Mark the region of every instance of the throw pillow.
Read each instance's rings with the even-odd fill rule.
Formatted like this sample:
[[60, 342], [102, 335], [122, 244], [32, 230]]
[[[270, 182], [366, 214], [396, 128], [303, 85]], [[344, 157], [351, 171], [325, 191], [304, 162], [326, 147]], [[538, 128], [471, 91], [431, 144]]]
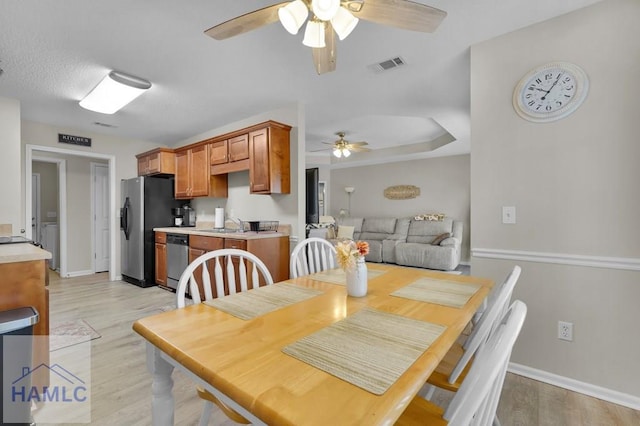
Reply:
[[441, 242], [447, 238], [448, 238], [450, 237], [450, 233], [445, 233], [438, 235], [431, 243], [431, 245], [440, 245]]
[[414, 217], [414, 220], [421, 221], [425, 221], [423, 220], [430, 221], [441, 221], [445, 218], [445, 214], [439, 213], [431, 213], [429, 214], [425, 214], [419, 215]]
[[355, 227], [353, 226], [347, 226], [340, 225], [338, 228], [337, 238], [340, 239], [344, 238], [345, 239], [353, 239], [353, 235]]

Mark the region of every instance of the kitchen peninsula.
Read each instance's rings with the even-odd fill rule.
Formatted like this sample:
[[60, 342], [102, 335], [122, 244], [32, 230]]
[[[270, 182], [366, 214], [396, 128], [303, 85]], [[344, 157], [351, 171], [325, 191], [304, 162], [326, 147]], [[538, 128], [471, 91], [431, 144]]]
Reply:
[[[48, 268], [46, 260], [52, 257], [50, 253], [29, 243], [17, 243], [15, 244], [0, 244], [0, 301], [0, 311], [8, 310], [30, 306], [36, 309], [39, 315], [39, 322], [33, 326], [33, 335], [49, 336], [49, 317], [48, 308], [49, 304], [48, 283]], [[49, 349], [47, 339], [38, 339], [34, 347], [33, 356], [33, 365], [38, 365], [42, 363], [49, 364]]]
[[220, 232], [210, 228], [165, 227], [167, 228], [155, 228], [156, 283], [161, 286], [169, 287], [167, 272], [167, 235], [188, 235], [188, 264], [204, 253], [215, 250], [226, 248], [234, 248], [248, 251], [255, 255], [263, 261], [271, 274], [274, 282], [282, 281], [289, 278], [289, 233], [281, 231], [287, 227], [281, 227], [279, 231], [261, 232], [250, 231], [240, 232]]

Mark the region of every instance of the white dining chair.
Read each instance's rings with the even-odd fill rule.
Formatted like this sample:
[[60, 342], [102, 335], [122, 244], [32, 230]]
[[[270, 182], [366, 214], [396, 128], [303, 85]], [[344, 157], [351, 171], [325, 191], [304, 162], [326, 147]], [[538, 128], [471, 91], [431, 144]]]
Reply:
[[336, 267], [336, 250], [334, 245], [326, 239], [315, 237], [310, 237], [298, 243], [292, 252], [290, 260], [290, 277], [294, 278], [319, 272]]
[[[176, 290], [176, 302], [177, 308], [185, 308], [187, 287], [189, 288], [192, 304], [199, 304], [202, 300], [200, 289], [201, 287], [206, 301], [259, 287], [260, 284], [269, 285], [273, 284], [272, 276], [264, 263], [255, 255], [247, 251], [236, 249], [219, 249], [201, 255], [189, 264], [182, 274]], [[203, 426], [208, 424], [212, 409], [214, 404], [220, 408], [229, 418], [237, 423], [246, 424], [251, 423], [204, 388], [197, 387], [198, 396], [205, 401], [199, 425]]]
[[475, 354], [480, 350], [499, 323], [509, 306], [513, 291], [521, 273], [521, 269], [517, 264], [502, 283], [495, 287], [496, 291], [490, 293], [486, 309], [479, 321], [463, 344], [455, 343], [442, 360], [428, 379], [420, 394], [427, 399], [431, 399], [436, 387], [454, 392], [458, 391], [470, 368]]
[[497, 324], [495, 331], [477, 355], [474, 363], [462, 384], [445, 410], [418, 395], [414, 397], [395, 424], [399, 426], [430, 425], [468, 425], [487, 426], [491, 425], [496, 417], [496, 413], [511, 353], [516, 340], [520, 332], [526, 316], [527, 308], [523, 302], [517, 300], [508, 309], [506, 313]]

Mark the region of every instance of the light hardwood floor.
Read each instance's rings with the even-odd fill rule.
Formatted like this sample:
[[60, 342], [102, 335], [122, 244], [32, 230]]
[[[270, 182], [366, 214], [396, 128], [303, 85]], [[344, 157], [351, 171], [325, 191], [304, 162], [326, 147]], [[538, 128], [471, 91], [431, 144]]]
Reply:
[[[122, 282], [108, 282], [108, 274], [102, 274], [61, 280], [57, 274], [50, 273], [50, 314], [52, 323], [75, 319], [83, 319], [100, 333], [101, 337], [92, 341], [92, 425], [149, 425], [151, 408], [151, 378], [146, 369], [144, 340], [131, 329], [134, 320], [161, 312], [162, 308], [174, 304], [175, 295], [156, 287], [144, 289]], [[499, 418], [504, 426], [564, 425], [640, 425], [640, 412], [508, 373], [498, 410]], [[179, 372], [174, 372], [174, 394], [176, 401], [176, 411], [175, 420], [177, 425], [197, 425], [202, 408], [202, 401], [196, 396], [193, 384]], [[218, 410], [214, 409], [210, 425], [235, 425]], [[433, 401], [444, 406], [452, 396], [446, 391], [438, 391]]]

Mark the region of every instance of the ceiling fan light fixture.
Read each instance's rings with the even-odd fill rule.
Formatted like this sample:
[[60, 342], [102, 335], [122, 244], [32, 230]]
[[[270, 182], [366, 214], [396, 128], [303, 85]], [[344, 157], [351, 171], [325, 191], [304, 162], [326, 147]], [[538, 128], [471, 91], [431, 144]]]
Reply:
[[307, 22], [303, 43], [306, 46], [314, 48], [325, 48], [325, 26], [324, 22], [319, 21], [315, 20], [311, 20]]
[[333, 155], [338, 158], [340, 158], [342, 156], [342, 152], [341, 151], [339, 148], [335, 148], [333, 151]]
[[308, 9], [305, 3], [301, 0], [295, 0], [285, 6], [278, 9], [278, 13], [279, 19], [284, 28], [291, 34], [296, 35], [308, 16]]
[[108, 75], [103, 78], [79, 103], [83, 108], [100, 113], [107, 114], [113, 114], [125, 106], [143, 93], [151, 87], [151, 83], [143, 79], [112, 70]]
[[314, 15], [319, 19], [323, 21], [329, 21], [334, 18], [337, 12], [340, 7], [340, 0], [312, 0], [311, 4]]
[[333, 27], [340, 40], [344, 40], [353, 30], [360, 20], [346, 9], [344, 7], [340, 7], [331, 21]]
[[343, 148], [342, 151], [342, 155], [346, 158], [350, 156], [351, 154], [351, 153], [347, 148]]

